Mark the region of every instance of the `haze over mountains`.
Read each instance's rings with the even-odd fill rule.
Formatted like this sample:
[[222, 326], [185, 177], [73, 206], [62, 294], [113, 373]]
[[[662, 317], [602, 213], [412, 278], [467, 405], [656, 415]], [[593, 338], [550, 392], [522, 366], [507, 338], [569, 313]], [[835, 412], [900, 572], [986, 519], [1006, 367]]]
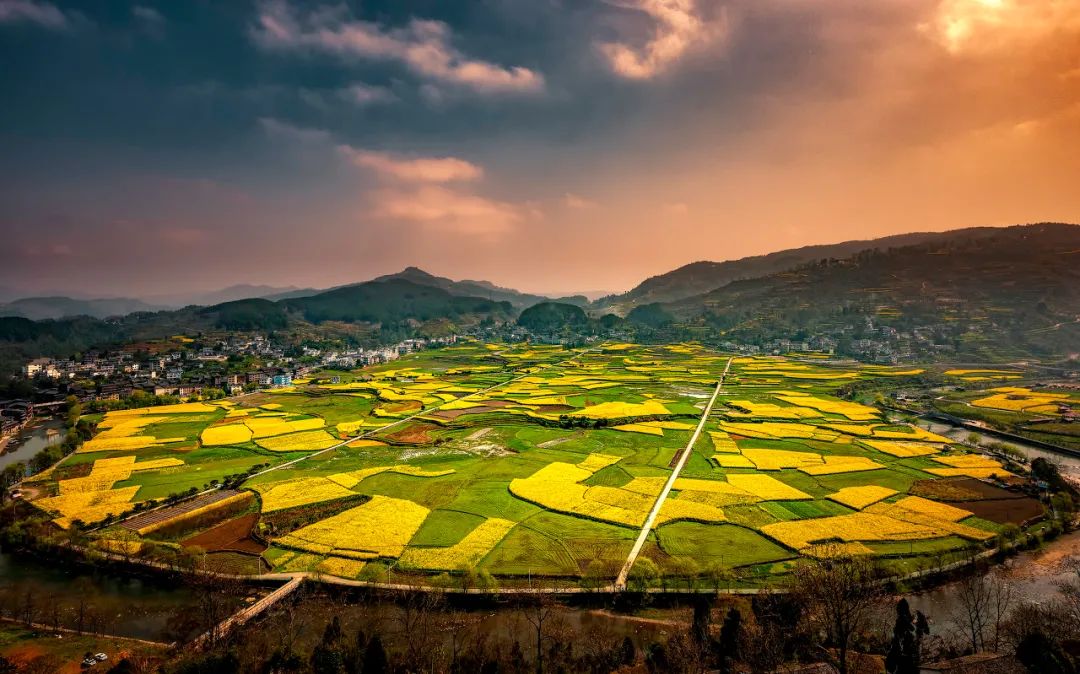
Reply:
[[[155, 339], [185, 331], [311, 329], [354, 330], [353, 325], [375, 340], [412, 334], [443, 334], [488, 321], [509, 322], [541, 302], [565, 307], [529, 313], [546, 329], [594, 329], [582, 317], [597, 321], [595, 329], [661, 330], [669, 337], [752, 341], [784, 336], [845, 333], [844, 325], [890, 325], [907, 331], [921, 325], [964, 324], [968, 340], [985, 332], [991, 342], [1015, 345], [1015, 352], [1064, 352], [1080, 343], [1080, 225], [1040, 224], [1004, 228], [975, 228], [942, 233], [923, 233], [791, 250], [736, 261], [695, 263], [649, 279], [627, 293], [590, 302], [582, 296], [556, 300], [475, 280], [454, 281], [411, 267], [397, 273], [324, 291], [246, 285], [220, 291], [217, 298], [264, 292], [267, 297], [246, 297], [209, 305], [162, 311], [140, 300], [75, 300], [52, 298], [8, 303], [24, 316], [0, 318], [0, 343], [10, 355], [57, 354], [111, 341]], [[83, 309], [89, 317], [34, 321], [30, 319]], [[90, 313], [113, 315], [134, 307], [135, 313], [102, 321]]]

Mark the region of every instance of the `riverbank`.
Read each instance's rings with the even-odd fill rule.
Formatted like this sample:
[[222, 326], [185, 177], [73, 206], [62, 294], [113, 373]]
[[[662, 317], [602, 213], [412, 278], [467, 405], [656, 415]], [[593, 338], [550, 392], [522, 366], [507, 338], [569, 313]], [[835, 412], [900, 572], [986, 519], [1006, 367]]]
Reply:
[[16, 671], [47, 671], [59, 674], [75, 674], [82, 671], [81, 662], [86, 653], [104, 653], [108, 658], [102, 666], [107, 668], [126, 658], [136, 658], [151, 662], [164, 661], [168, 651], [168, 645], [120, 637], [70, 633], [64, 630], [59, 636], [43, 625], [28, 626], [5, 620], [0, 623], [0, 654], [16, 667]]
[[63, 429], [64, 425], [63, 420], [53, 417], [36, 418], [19, 432], [7, 438], [0, 451], [0, 469], [17, 462], [26, 462], [43, 449], [63, 441], [64, 437]]

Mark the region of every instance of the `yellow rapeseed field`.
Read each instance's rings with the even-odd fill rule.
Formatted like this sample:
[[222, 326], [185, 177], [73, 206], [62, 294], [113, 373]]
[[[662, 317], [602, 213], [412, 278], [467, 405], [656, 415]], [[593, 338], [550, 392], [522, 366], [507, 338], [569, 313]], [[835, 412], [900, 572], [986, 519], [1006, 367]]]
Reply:
[[689, 520], [710, 523], [719, 523], [727, 520], [722, 510], [714, 505], [683, 498], [681, 496], [677, 498], [668, 497], [664, 502], [653, 524], [654, 528], [673, 521], [682, 520]]
[[460, 542], [448, 547], [410, 547], [401, 555], [401, 565], [405, 567], [433, 571], [451, 571], [466, 567], [472, 568], [498, 544], [517, 523], [497, 518], [491, 518], [486, 520], [470, 532]]
[[940, 537], [946, 535], [940, 529], [930, 526], [898, 520], [884, 515], [862, 512], [831, 517], [786, 521], [765, 525], [760, 529], [763, 533], [790, 548], [801, 551], [815, 543], [837, 540], [845, 542], [870, 541], [905, 541]]
[[874, 485], [846, 487], [826, 497], [831, 500], [859, 511], [872, 504], [896, 494], [896, 490], [886, 487]]
[[954, 455], [934, 457], [934, 461], [953, 467], [960, 468], [1002, 468], [1001, 464], [997, 460], [978, 454], [962, 454], [958, 455]]
[[981, 455], [973, 454], [934, 457], [935, 461], [951, 467], [947, 468], [934, 468], [926, 469], [927, 472], [944, 477], [952, 477], [965, 476], [980, 479], [985, 479], [993, 476], [1004, 477], [1011, 475], [998, 461]]
[[821, 465], [823, 461], [821, 455], [815, 453], [770, 449], [755, 449], [750, 448], [742, 450], [742, 455], [752, 462], [758, 470], [778, 470], [790, 468], [800, 468], [806, 466]]
[[308, 431], [263, 438], [256, 440], [256, 444], [262, 448], [277, 452], [298, 451], [315, 451], [329, 448], [342, 441], [321, 430]]
[[886, 425], [878, 425], [873, 427], [873, 433], [874, 437], [917, 441], [946, 444], [950, 444], [953, 441], [946, 437], [916, 426], [905, 426], [905, 431], [891, 430]]
[[358, 577], [366, 565], [365, 561], [332, 556], [319, 563], [316, 570], [334, 576], [349, 579], [354, 579]]
[[805, 407], [781, 406], [771, 403], [760, 403], [747, 400], [730, 400], [725, 404], [745, 411], [745, 415], [734, 413], [730, 416], [745, 416], [784, 419], [798, 419], [820, 417], [821, 413], [816, 410]]
[[805, 439], [814, 439], [826, 442], [833, 442], [839, 437], [839, 433], [823, 427], [799, 423], [770, 422], [750, 423], [721, 421], [720, 425], [722, 430], [730, 434], [763, 439], [784, 439], [788, 438]]
[[715, 451], [719, 453], [738, 453], [738, 448], [736, 444], [725, 431], [707, 431], [712, 442]]
[[577, 466], [592, 473], [600, 470], [621, 460], [622, 457], [597, 453], [593, 453], [588, 455], [585, 459], [578, 463]]
[[396, 558], [400, 555], [428, 515], [430, 510], [421, 505], [405, 500], [376, 495], [366, 503], [292, 532], [274, 541], [278, 546], [319, 554], [354, 559], [367, 559], [381, 557]]
[[972, 515], [971, 512], [946, 504], [916, 496], [909, 496], [890, 504], [895, 508], [901, 508], [942, 520], [953, 522], [957, 522]]
[[763, 500], [800, 500], [813, 499], [809, 495], [768, 475], [752, 474], [732, 474], [727, 475], [728, 482], [733, 486], [743, 491], [751, 494]]
[[137, 416], [147, 414], [155, 415], [166, 414], [209, 413], [217, 411], [219, 408], [205, 403], [197, 402], [195, 403], [180, 403], [176, 404], [124, 410], [116, 410], [109, 412], [109, 416]]
[[160, 440], [152, 436], [134, 436], [114, 438], [99, 436], [85, 442], [78, 448], [77, 453], [89, 453], [103, 451], [133, 451], [163, 444], [167, 439]]
[[606, 402], [586, 407], [569, 413], [569, 416], [578, 416], [603, 419], [658, 415], [665, 415], [670, 413], [665, 406], [654, 400], [647, 400], [641, 403]]
[[[886, 516], [898, 520], [935, 529], [940, 532], [940, 536], [951, 534], [978, 541], [985, 540], [994, 537], [993, 533], [962, 524], [945, 518], [955, 516], [954, 512], [943, 508], [939, 509], [932, 505], [920, 505], [916, 504], [914, 508], [904, 507], [902, 505], [880, 502], [867, 507], [864, 512]], [[935, 515], [926, 514], [925, 509], [935, 513]], [[949, 507], [942, 504], [936, 504], [940, 506]]]
[[252, 436], [252, 431], [249, 427], [242, 423], [233, 423], [229, 424], [209, 427], [203, 430], [199, 438], [204, 446], [211, 446], [232, 445], [245, 443], [251, 440]]
[[32, 503], [45, 510], [60, 515], [52, 521], [65, 530], [69, 528], [72, 522], [77, 519], [87, 523], [96, 523], [111, 515], [117, 515], [131, 508], [131, 500], [139, 489], [138, 485], [122, 488], [100, 491], [70, 493], [39, 499]]
[[934, 445], [924, 443], [893, 440], [879, 440], [867, 439], [859, 441], [872, 449], [897, 457], [904, 458], [923, 456], [939, 453], [941, 449]]
[[1061, 401], [1069, 399], [1069, 395], [1045, 392], [1034, 392], [1024, 387], [1000, 387], [992, 390], [994, 395], [972, 401], [973, 406], [1017, 412], [1032, 411], [1039, 407], [1041, 410], [1035, 413], [1044, 413], [1056, 411], [1056, 404]]
[[850, 542], [848, 543], [838, 543], [814, 544], [800, 550], [801, 554], [821, 559], [827, 559], [841, 557], [852, 557], [860, 555], [868, 555], [873, 554], [873, 550], [864, 544], [859, 542]]
[[313, 418], [286, 420], [280, 417], [256, 417], [245, 419], [244, 423], [252, 430], [254, 439], [263, 438], [290, 433], [319, 429], [323, 428], [325, 424], [324, 420], [320, 418]]
[[607, 487], [588, 487], [579, 483], [591, 476], [592, 472], [571, 464], [554, 462], [545, 466], [527, 478], [517, 478], [511, 481], [509, 489], [515, 496], [542, 506], [548, 509], [630, 526], [641, 526], [653, 502], [652, 498], [623, 489]]
[[261, 495], [263, 512], [269, 512], [352, 496], [356, 493], [325, 477], [303, 477], [277, 482], [260, 484], [253, 487]]
[[878, 419], [878, 411], [874, 408], [859, 404], [840, 400], [825, 399], [810, 395], [793, 396], [787, 395], [776, 395], [777, 398], [792, 405], [808, 407], [827, 413], [837, 414], [856, 421], [866, 421]]
[[139, 554], [145, 545], [141, 540], [127, 539], [99, 539], [94, 542], [94, 546], [106, 552], [121, 555], [130, 556]]
[[366, 478], [386, 472], [391, 472], [418, 477], [440, 477], [456, 472], [451, 469], [439, 471], [428, 471], [415, 466], [402, 464], [391, 466], [381, 466], [330, 475], [328, 479], [348, 489], [354, 487]]
[[720, 468], [755, 468], [754, 464], [747, 458], [740, 454], [714, 454], [711, 458]]
[[644, 424], [624, 424], [610, 427], [614, 430], [646, 434], [663, 437], [664, 436], [663, 429], [655, 426], [648, 426]]
[[61, 494], [66, 494], [82, 492], [105, 491], [111, 489], [116, 482], [129, 479], [134, 471], [154, 470], [185, 465], [181, 459], [167, 458], [151, 460], [135, 463], [136, 456], [126, 456], [114, 458], [96, 460], [93, 465], [90, 474], [84, 477], [59, 480], [58, 485]]
[[881, 469], [885, 467], [866, 457], [860, 456], [845, 456], [827, 455], [822, 457], [824, 462], [822, 465], [804, 466], [797, 468], [802, 472], [811, 475], [824, 475]]

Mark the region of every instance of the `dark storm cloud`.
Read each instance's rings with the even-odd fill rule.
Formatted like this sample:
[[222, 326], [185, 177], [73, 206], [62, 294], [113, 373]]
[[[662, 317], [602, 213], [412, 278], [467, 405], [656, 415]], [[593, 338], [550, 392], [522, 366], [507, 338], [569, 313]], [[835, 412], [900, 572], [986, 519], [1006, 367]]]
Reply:
[[442, 273], [547, 289], [624, 285], [698, 257], [724, 258], [871, 233], [1074, 217], [1080, 199], [1062, 176], [1075, 175], [1080, 115], [1080, 0], [1029, 3], [1018, 0], [549, 0], [302, 2], [64, 2], [60, 0], [0, 0], [0, 85], [5, 109], [0, 124], [0, 284], [54, 288], [76, 284], [118, 293], [139, 278], [150, 291], [199, 282], [341, 283], [419, 263]]

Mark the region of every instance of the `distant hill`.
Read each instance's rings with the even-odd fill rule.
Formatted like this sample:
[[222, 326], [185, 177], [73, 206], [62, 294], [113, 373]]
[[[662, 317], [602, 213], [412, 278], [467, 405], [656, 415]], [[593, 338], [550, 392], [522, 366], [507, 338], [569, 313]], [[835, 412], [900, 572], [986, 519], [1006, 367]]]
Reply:
[[538, 333], [556, 332], [564, 328], [579, 328], [585, 326], [588, 322], [588, 318], [585, 312], [581, 307], [576, 305], [556, 302], [541, 302], [524, 310], [518, 318], [517, 323], [521, 326]]
[[487, 281], [464, 280], [456, 281], [448, 278], [435, 276], [419, 268], [410, 266], [400, 272], [375, 278], [373, 281], [406, 280], [417, 284], [441, 288], [453, 295], [485, 298], [492, 301], [507, 302], [519, 309], [541, 302], [548, 301], [547, 297], [520, 292], [516, 290], [498, 286]]
[[862, 240], [785, 250], [763, 255], [722, 262], [701, 261], [692, 263], [661, 275], [650, 277], [626, 293], [599, 298], [594, 304], [597, 308], [613, 310], [624, 315], [637, 306], [658, 302], [670, 302], [705, 293], [737, 280], [755, 278], [794, 268], [812, 261], [828, 258], [845, 258], [864, 250], [908, 246], [937, 239], [949, 238], [962, 231], [971, 236], [981, 236], [992, 234], [996, 228], [974, 228], [941, 233], [910, 233], [869, 240]]
[[927, 325], [955, 325], [962, 330], [957, 348], [983, 343], [995, 353], [1062, 353], [1080, 348], [1080, 226], [1052, 223], [985, 230], [959, 230], [938, 235], [913, 246], [867, 249], [843, 259], [826, 258], [785, 271], [733, 282], [714, 290], [660, 306], [683, 323], [707, 326], [710, 333], [728, 335], [733, 339], [822, 334], [847, 324], [858, 331], [871, 324], [909, 330]]
[[163, 306], [149, 304], [141, 300], [128, 298], [94, 299], [76, 299], [68, 297], [30, 297], [16, 300], [0, 305], [0, 316], [16, 316], [36, 320], [55, 319], [79, 316], [87, 316], [98, 318], [121, 316], [136, 312], [161, 310]]
[[257, 298], [277, 300], [321, 292], [314, 289], [304, 289], [293, 286], [275, 286], [252, 284], [238, 284], [218, 290], [203, 292], [193, 292], [151, 296], [145, 299], [155, 304], [176, 308], [194, 305], [199, 306], [211, 306], [228, 302]]
[[441, 288], [414, 283], [404, 279], [390, 279], [385, 281], [372, 281], [305, 296], [273, 301], [260, 298], [241, 299], [206, 307], [190, 306], [177, 310], [141, 311], [108, 321], [86, 316], [35, 321], [22, 317], [0, 318], [0, 375], [15, 373], [26, 359], [41, 356], [67, 356], [82, 350], [130, 341], [160, 339], [174, 334], [226, 330], [263, 332], [294, 328], [309, 329], [326, 322], [378, 326], [388, 338], [401, 338], [414, 334], [448, 334], [467, 327], [485, 319], [512, 320], [517, 312], [509, 302], [453, 294]]
[[330, 321], [382, 323], [409, 320], [424, 321], [438, 319], [457, 319], [487, 315], [511, 318], [515, 312], [509, 302], [491, 300], [483, 297], [457, 295], [437, 286], [417, 283], [397, 276], [339, 288], [308, 297], [281, 301], [285, 307], [300, 314], [304, 320], [314, 323]]

